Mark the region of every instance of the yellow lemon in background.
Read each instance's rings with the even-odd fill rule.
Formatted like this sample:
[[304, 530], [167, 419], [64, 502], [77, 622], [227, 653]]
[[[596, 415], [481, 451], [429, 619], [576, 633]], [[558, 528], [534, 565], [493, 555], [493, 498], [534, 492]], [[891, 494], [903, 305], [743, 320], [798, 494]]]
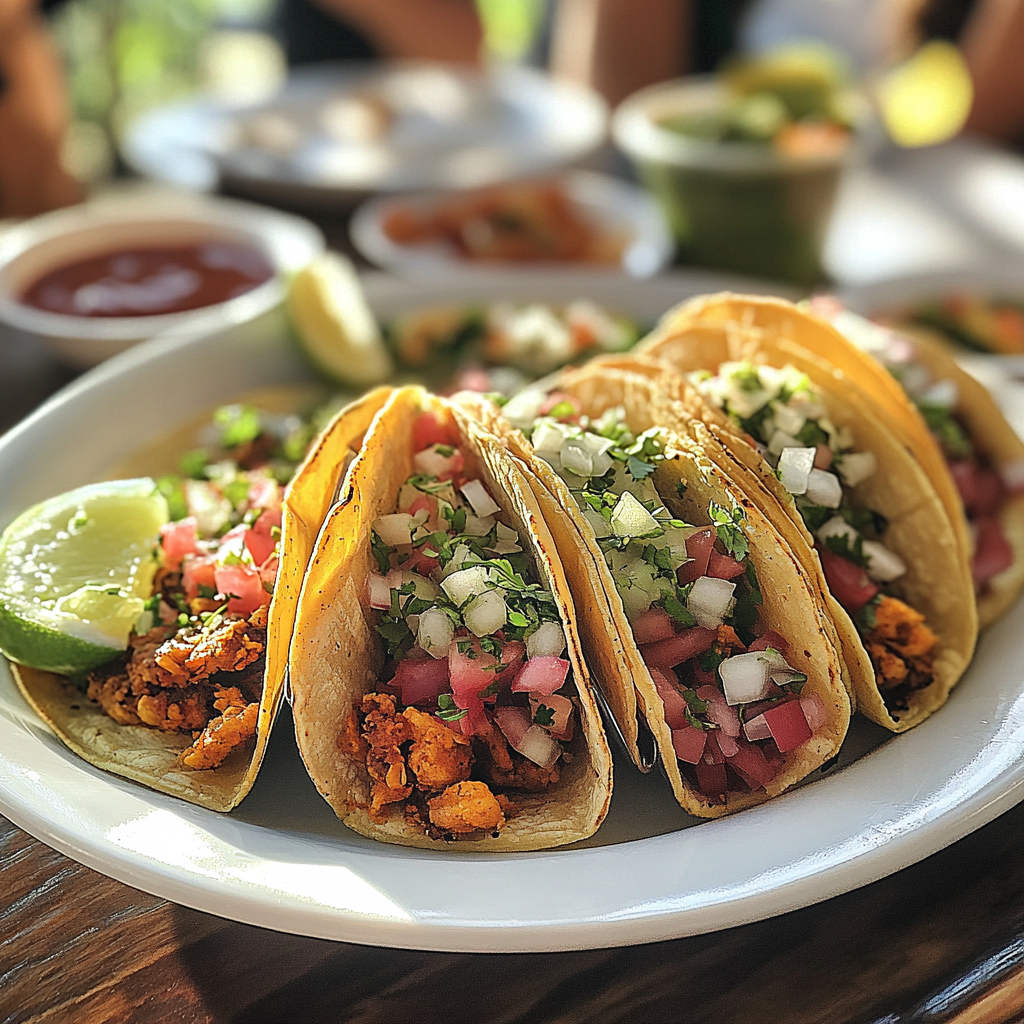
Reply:
[[900, 146], [916, 147], [936, 144], [950, 139], [961, 130], [969, 113], [973, 97], [973, 88], [966, 62], [958, 49], [950, 43], [937, 40], [925, 44], [907, 61], [889, 73], [880, 86], [878, 95], [883, 119], [891, 138]]

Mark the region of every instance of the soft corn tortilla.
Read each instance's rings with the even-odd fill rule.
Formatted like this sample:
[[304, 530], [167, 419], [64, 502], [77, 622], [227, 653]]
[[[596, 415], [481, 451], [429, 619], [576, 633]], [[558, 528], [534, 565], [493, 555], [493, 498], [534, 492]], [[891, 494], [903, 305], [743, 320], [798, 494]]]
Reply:
[[[522, 466], [478, 430], [458, 409], [416, 387], [396, 389], [377, 417], [347, 477], [344, 492], [324, 523], [303, 584], [289, 666], [297, 742], [306, 768], [321, 794], [351, 829], [373, 839], [418, 848], [497, 853], [546, 849], [592, 836], [604, 819], [611, 796], [612, 764], [576, 630], [574, 603], [562, 564]], [[498, 835], [447, 842], [431, 839], [406, 823], [401, 808], [390, 808], [382, 821], [368, 814], [371, 782], [364, 763], [339, 748], [338, 740], [364, 695], [379, 689], [384, 657], [366, 597], [367, 578], [377, 569], [369, 540], [376, 517], [393, 512], [401, 486], [413, 472], [413, 425], [422, 411], [455, 416], [465, 456], [517, 531], [524, 550], [532, 553], [539, 579], [549, 585], [561, 612], [579, 703], [581, 725], [569, 747], [574, 759], [563, 766], [559, 783], [543, 793], [514, 795], [516, 809]]]
[[[933, 684], [910, 694], [908, 710], [892, 715], [886, 707], [869, 658], [851, 617], [833, 600], [828, 608], [838, 631], [855, 692], [857, 710], [892, 731], [901, 732], [913, 727], [941, 706], [969, 663], [977, 637], [977, 617], [969, 561], [969, 548], [908, 442], [895, 426], [890, 407], [822, 355], [799, 345], [801, 324], [812, 319], [793, 306], [783, 319], [785, 332], [748, 327], [747, 302], [757, 312], [765, 308], [765, 300], [726, 295], [719, 306], [710, 300], [682, 307], [678, 315], [670, 313], [640, 349], [637, 358], [657, 361], [677, 376], [704, 369], [715, 373], [722, 362], [740, 359], [780, 367], [790, 364], [807, 375], [825, 399], [833, 423], [851, 430], [858, 449], [874, 451], [879, 465], [875, 474], [851, 491], [856, 504], [879, 511], [889, 522], [884, 541], [908, 565], [908, 573], [887, 588], [922, 613], [939, 638]], [[804, 537], [804, 547], [793, 546], [805, 567], [818, 560], [792, 497], [784, 495], [772, 469], [724, 414], [707, 403], [707, 422], [715, 424], [732, 454], [758, 476], [763, 488], [779, 497], [778, 509], [769, 517], [793, 541], [793, 528]], [[854, 347], [836, 331], [832, 341], [837, 349]], [[714, 311], [707, 321], [696, 315], [706, 308]], [[956, 522], [963, 522], [963, 510], [959, 505]], [[793, 525], [783, 524], [780, 511]]]
[[[1024, 459], [1024, 444], [1007, 421], [990, 392], [976, 379], [959, 366], [946, 346], [932, 339], [926, 331], [901, 331], [913, 343], [916, 360], [928, 369], [934, 380], [951, 380], [956, 386], [958, 395], [955, 413], [964, 426], [977, 451], [997, 470], [1012, 466], [1018, 471]], [[986, 588], [977, 598], [979, 629], [985, 629], [1005, 613], [1024, 587], [1024, 494], [1010, 494], [1004, 502], [998, 517], [1014, 556], [1012, 565], [988, 581]]]
[[181, 766], [177, 758], [193, 742], [188, 734], [168, 733], [142, 726], [121, 726], [90, 701], [74, 683], [63, 677], [22, 666], [11, 665], [25, 699], [72, 751], [97, 767], [212, 810], [229, 811], [249, 793], [260, 767], [285, 686], [288, 650], [302, 578], [319, 528], [333, 501], [340, 468], [346, 467], [348, 453], [360, 447], [362, 438], [388, 393], [380, 388], [344, 410], [323, 433], [284, 492], [280, 567], [268, 613], [266, 664], [255, 739], [233, 751], [218, 768], [196, 771]]
[[[758, 617], [761, 630], [776, 630], [790, 642], [792, 664], [809, 675], [805, 692], [818, 695], [827, 711], [827, 723], [811, 740], [786, 756], [785, 769], [762, 791], [727, 794], [725, 802], [715, 803], [688, 784], [679, 767], [660, 697], [633, 637], [624, 607], [593, 531], [562, 479], [534, 452], [525, 437], [498, 416], [490, 404], [467, 395], [458, 399], [533, 468], [535, 489], [563, 557], [575, 592], [584, 648], [624, 734], [631, 728], [635, 743], [637, 710], [652, 729], [676, 799], [690, 815], [715, 818], [763, 802], [797, 783], [837, 753], [847, 730], [852, 707], [842, 679], [833, 626], [824, 614], [811, 577], [755, 503], [734, 487], [721, 470], [690, 440], [673, 432], [669, 423], [658, 417], [664, 402], [650, 378], [606, 368], [586, 367], [561, 375], [553, 386], [580, 402], [584, 414], [598, 418], [606, 409], [621, 407], [631, 431], [638, 433], [656, 426], [666, 429], [668, 456], [652, 477], [662, 499], [673, 514], [696, 525], [705, 525], [710, 501], [744, 510], [752, 560], [765, 598]], [[681, 496], [676, 489], [680, 482], [686, 485]]]

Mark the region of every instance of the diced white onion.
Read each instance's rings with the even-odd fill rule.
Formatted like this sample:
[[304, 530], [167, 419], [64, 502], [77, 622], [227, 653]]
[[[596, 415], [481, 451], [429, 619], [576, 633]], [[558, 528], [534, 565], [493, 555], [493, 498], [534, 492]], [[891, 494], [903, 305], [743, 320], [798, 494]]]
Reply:
[[813, 468], [813, 464], [816, 453], [816, 448], [806, 448], [786, 447], [781, 453], [778, 465], [778, 473], [781, 483], [788, 492], [794, 495], [806, 494], [808, 477]]
[[565, 430], [562, 425], [555, 421], [544, 417], [536, 425], [533, 430], [531, 440], [534, 449], [538, 452], [559, 452], [565, 439]]
[[460, 570], [469, 559], [477, 557], [471, 549], [466, 544], [459, 544], [454, 551], [450, 560], [440, 572], [435, 574], [435, 578], [442, 580], [446, 579]]
[[704, 576], [695, 581], [687, 598], [687, 608], [696, 619], [698, 624], [706, 628], [716, 628], [720, 626], [732, 602], [736, 584], [731, 581]]
[[371, 573], [368, 579], [369, 603], [371, 608], [379, 610], [386, 610], [390, 608], [390, 586], [385, 578], [375, 573]]
[[500, 507], [492, 498], [479, 480], [471, 480], [464, 484], [460, 489], [462, 493], [469, 502], [475, 514], [481, 519], [500, 511]]
[[454, 633], [454, 626], [450, 618], [440, 609], [435, 607], [425, 610], [419, 617], [417, 633], [417, 642], [420, 647], [436, 659], [446, 658]]
[[493, 528], [495, 521], [492, 515], [483, 519], [470, 513], [466, 515], [466, 520], [463, 532], [468, 535], [479, 537], [487, 536]]
[[582, 477], [589, 478], [593, 473], [593, 460], [590, 454], [578, 440], [572, 439], [563, 443], [560, 452], [562, 464], [565, 469]]
[[801, 442], [793, 435], [780, 429], [776, 429], [769, 439], [767, 449], [772, 455], [780, 456], [786, 448], [800, 448]]
[[537, 630], [526, 638], [526, 652], [528, 658], [541, 657], [560, 657], [566, 646], [564, 631], [560, 623], [552, 621], [546, 621], [541, 623]]
[[395, 513], [377, 517], [373, 528], [383, 543], [390, 547], [395, 547], [410, 544], [413, 530], [419, 525], [409, 513]]
[[531, 725], [517, 745], [513, 747], [522, 755], [543, 769], [549, 769], [553, 767], [561, 753], [561, 748], [558, 742], [552, 738], [548, 731], [537, 725]]
[[866, 451], [862, 452], [852, 452], [844, 454], [839, 461], [837, 468], [844, 483], [850, 487], [854, 487], [874, 474], [877, 468], [877, 460], [873, 452]]
[[866, 568], [867, 575], [873, 580], [880, 582], [889, 582], [898, 578], [906, 573], [907, 565], [893, 552], [880, 543], [872, 541], [863, 541], [863, 551], [868, 561]]
[[613, 448], [615, 443], [611, 440], [600, 435], [587, 430], [581, 435], [580, 442], [593, 458], [605, 454]]
[[546, 394], [542, 391], [534, 389], [527, 389], [514, 396], [502, 409], [502, 416], [515, 427], [525, 432], [529, 431], [547, 398]]
[[930, 405], [935, 405], [949, 409], [955, 408], [959, 399], [958, 388], [955, 380], [945, 379], [936, 382], [926, 389], [921, 398]]
[[622, 493], [611, 515], [610, 524], [614, 536], [630, 538], [649, 536], [660, 532], [660, 526], [653, 516], [635, 496], [627, 491]]
[[506, 554], [518, 552], [522, 550], [517, 532], [498, 521], [496, 529], [496, 540], [494, 544], [490, 549], [499, 554]]
[[833, 516], [820, 527], [816, 533], [817, 539], [823, 543], [830, 537], [846, 537], [851, 546], [860, 534], [840, 516]]
[[481, 595], [488, 591], [487, 583], [489, 576], [489, 571], [486, 567], [478, 565], [459, 570], [446, 577], [441, 583], [442, 588], [456, 607], [460, 608], [471, 598]]
[[734, 705], [756, 701], [766, 696], [770, 683], [768, 675], [768, 660], [763, 656], [763, 652], [750, 652], [727, 658], [720, 663], [718, 671], [728, 705]]
[[793, 408], [788, 405], [777, 403], [773, 410], [775, 424], [777, 429], [795, 437], [802, 429], [806, 421], [805, 415], [797, 409]]
[[812, 468], [808, 475], [805, 493], [808, 500], [815, 504], [830, 508], [838, 508], [842, 500], [842, 485], [836, 475], [828, 471]]
[[501, 592], [496, 590], [489, 590], [474, 599], [464, 610], [463, 617], [467, 627], [478, 636], [483, 636], [492, 634], [503, 628], [507, 621], [507, 605]]
[[1003, 464], [1000, 468], [1000, 474], [1004, 483], [1009, 490], [1014, 491], [1018, 491], [1024, 488], [1024, 459], [1015, 459]]
[[416, 472], [432, 477], [438, 477], [450, 471], [456, 460], [455, 452], [450, 456], [446, 456], [437, 451], [435, 445], [414, 454], [413, 463]]

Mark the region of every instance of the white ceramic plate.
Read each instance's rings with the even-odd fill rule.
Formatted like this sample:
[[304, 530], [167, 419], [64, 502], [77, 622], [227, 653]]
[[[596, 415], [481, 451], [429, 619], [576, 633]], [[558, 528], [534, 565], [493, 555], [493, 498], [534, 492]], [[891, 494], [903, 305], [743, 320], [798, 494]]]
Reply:
[[[308, 67], [294, 72], [278, 97], [256, 107], [233, 107], [200, 98], [141, 116], [130, 128], [123, 144], [125, 159], [141, 174], [191, 188], [214, 189], [220, 174], [236, 191], [304, 203], [347, 204], [373, 191], [474, 187], [522, 175], [542, 173], [586, 156], [605, 140], [607, 107], [597, 94], [568, 82], [556, 81], [530, 68], [498, 67], [485, 71], [412, 62], [383, 66], [354, 63]], [[385, 96], [396, 115], [389, 129], [379, 138], [355, 142], [337, 134], [337, 101], [368, 91]]]
[[[568, 197], [586, 219], [603, 231], [626, 240], [621, 260], [622, 269], [633, 277], [649, 277], [663, 270], [672, 259], [675, 247], [659, 208], [644, 190], [613, 177], [577, 170], [558, 177]], [[350, 223], [350, 235], [355, 246], [366, 257], [379, 266], [404, 275], [441, 272], [448, 268], [450, 273], [476, 271], [482, 264], [460, 259], [448, 244], [408, 245], [395, 243], [383, 230], [384, 221], [392, 211], [400, 208], [426, 211], [457, 193], [424, 192], [415, 194], [372, 199], [358, 208]], [[506, 262], [501, 268], [513, 272], [539, 270], [536, 262]]]
[[[667, 783], [657, 775], [642, 777], [618, 757], [612, 811], [596, 837], [573, 848], [512, 856], [424, 852], [373, 843], [346, 830], [313, 789], [296, 754], [287, 713], [281, 716], [256, 787], [236, 812], [220, 816], [101, 772], [71, 755], [21, 701], [5, 665], [0, 665], [0, 812], [48, 844], [114, 878], [194, 908], [274, 929], [363, 943], [455, 951], [542, 951], [608, 946], [666, 939], [732, 926], [785, 912], [867, 883], [940, 850], [1024, 798], [1024, 660], [1020, 656], [1024, 604], [990, 631], [949, 704], [915, 730], [895, 739], [860, 721], [843, 751], [845, 766], [762, 807], [697, 825], [674, 805]], [[111, 465], [169, 428], [251, 387], [304, 379], [307, 372], [278, 333], [236, 333], [147, 343], [100, 367], [63, 392], [0, 441], [0, 525], [42, 497], [101, 476]], [[405, 283], [382, 278], [370, 283], [371, 300], [383, 316], [427, 302], [591, 298], [649, 320], [691, 293], [744, 284], [720, 276], [693, 274], [641, 282], [591, 273]]]

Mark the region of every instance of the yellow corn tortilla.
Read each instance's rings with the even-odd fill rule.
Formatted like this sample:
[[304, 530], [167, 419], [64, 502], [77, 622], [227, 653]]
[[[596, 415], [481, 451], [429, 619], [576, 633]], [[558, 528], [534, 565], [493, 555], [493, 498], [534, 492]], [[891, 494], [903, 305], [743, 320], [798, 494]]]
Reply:
[[[879, 400], [869, 386], [882, 378], [881, 367], [868, 373], [862, 360], [850, 360], [851, 374], [803, 344], [802, 326], [815, 329], [828, 326], [791, 305], [782, 315], [783, 301], [728, 295], [687, 304], [668, 316], [638, 350], [639, 360], [655, 360], [677, 377], [700, 369], [715, 373], [723, 362], [740, 359], [781, 368], [788, 364], [805, 373], [820, 392], [837, 427], [851, 429], [857, 449], [875, 452], [879, 470], [851, 491], [856, 504], [879, 511], [889, 522], [884, 541], [908, 566], [908, 573], [887, 588], [926, 616], [926, 622], [939, 637], [932, 684], [909, 695], [909, 709], [892, 715], [885, 705], [870, 661], [853, 621], [833, 599], [828, 609], [838, 631], [854, 688], [857, 710], [896, 733], [913, 727], [942, 705], [969, 663], [977, 636], [977, 619], [962, 506], [957, 498], [956, 518], [952, 518], [909, 440], [917, 434], [909, 418], [899, 426], [891, 403]], [[792, 543], [798, 558], [809, 568], [818, 558], [792, 497], [784, 493], [771, 468], [725, 414], [705, 402], [707, 422], [715, 425], [733, 455], [757, 476], [764, 489], [780, 499], [770, 516]], [[854, 347], [836, 331], [830, 341], [841, 352]], [[943, 463], [944, 479], [953, 484]], [[799, 534], [805, 539], [802, 547], [795, 542]], [[886, 373], [890, 386], [899, 387]]]
[[[574, 603], [561, 561], [522, 467], [452, 405], [413, 386], [394, 390], [376, 418], [347, 477], [343, 494], [324, 522], [303, 584], [289, 664], [296, 735], [301, 756], [318, 790], [349, 828], [376, 840], [421, 848], [493, 853], [546, 849], [592, 836], [604, 819], [611, 798], [612, 764], [576, 629]], [[562, 767], [560, 781], [544, 793], [514, 794], [515, 809], [498, 835], [450, 842], [432, 839], [408, 824], [400, 808], [390, 808], [382, 821], [369, 816], [370, 779], [364, 762], [339, 748], [338, 739], [365, 694], [376, 691], [382, 683], [383, 652], [366, 596], [367, 577], [376, 569], [369, 542], [376, 517], [394, 512], [401, 486], [413, 472], [413, 425], [423, 411], [446, 417], [450, 410], [461, 435], [463, 454], [518, 533], [524, 550], [532, 553], [538, 578], [550, 587], [560, 611], [579, 702], [581, 725], [568, 747], [573, 760]]]
[[333, 501], [339, 467], [346, 466], [346, 453], [357, 448], [387, 393], [381, 388], [343, 410], [321, 436], [284, 492], [280, 566], [268, 614], [266, 664], [255, 739], [233, 751], [219, 767], [193, 771], [178, 764], [179, 755], [192, 743], [190, 734], [162, 732], [148, 727], [119, 725], [65, 677], [13, 664], [13, 674], [26, 700], [69, 748], [91, 764], [159, 791], [217, 811], [230, 811], [251, 789], [262, 761], [284, 690], [288, 650], [302, 578], [321, 522]]
[[[813, 579], [766, 516], [691, 440], [673, 431], [669, 418], [688, 419], [681, 407], [666, 412], [665, 400], [652, 379], [601, 365], [600, 361], [576, 371], [567, 371], [551, 383], [551, 389], [575, 398], [586, 416], [598, 417], [608, 409], [621, 407], [629, 429], [635, 433], [661, 426], [667, 438], [666, 457], [652, 477], [662, 500], [673, 514], [695, 525], [706, 525], [710, 501], [744, 510], [750, 554], [765, 599], [758, 616], [759, 631], [775, 630], [789, 641], [792, 664], [808, 676], [805, 692], [819, 695], [828, 715], [827, 724], [808, 742], [785, 756], [785, 767], [764, 791], [727, 794], [725, 802], [715, 803], [691, 786], [680, 770], [660, 697], [641, 655], [613, 579], [592, 529], [562, 479], [534, 452], [526, 437], [506, 422], [494, 406], [478, 396], [462, 395], [456, 399], [532, 468], [534, 488], [557, 543], [577, 600], [580, 628], [586, 654], [635, 758], [636, 714], [640, 711], [653, 733], [676, 799], [690, 815], [715, 818], [765, 801], [797, 783], [838, 752], [850, 721], [851, 703], [842, 680], [834, 630], [816, 594]], [[686, 486], [680, 496], [677, 486], [681, 481]]]

